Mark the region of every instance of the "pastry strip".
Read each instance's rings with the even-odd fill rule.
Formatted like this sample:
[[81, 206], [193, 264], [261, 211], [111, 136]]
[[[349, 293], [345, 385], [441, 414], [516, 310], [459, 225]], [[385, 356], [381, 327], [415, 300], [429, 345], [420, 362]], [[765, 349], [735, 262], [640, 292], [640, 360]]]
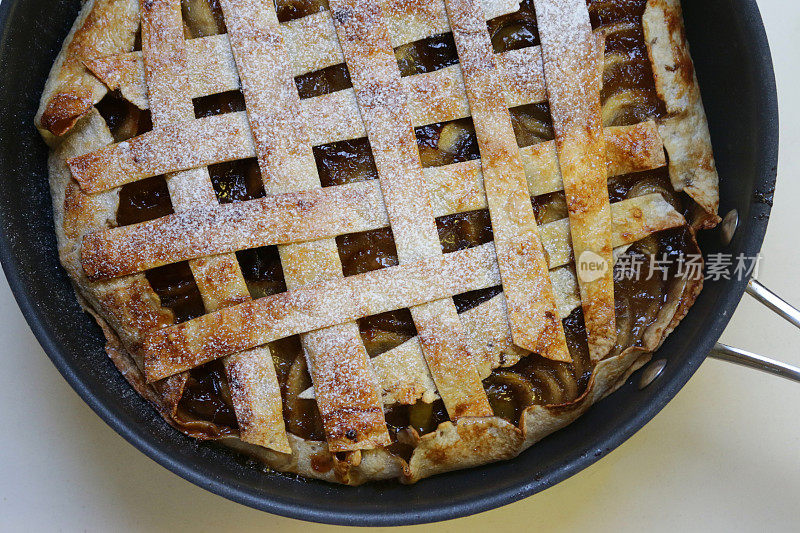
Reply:
[[[442, 253], [433, 213], [423, 179], [422, 166], [397, 62], [389, 37], [384, 15], [376, 0], [330, 0], [330, 7], [374, 158], [400, 264], [411, 264], [427, 258], [440, 258]], [[475, 364], [475, 359], [451, 298], [430, 301], [410, 309], [418, 334], [427, 365], [451, 419], [467, 416], [489, 416], [493, 414]]]
[[[34, 121], [48, 143], [55, 142], [53, 135], [60, 136], [70, 131], [79, 119], [91, 111], [107, 92], [107, 88], [102, 81], [95, 79], [87, 72], [85, 61], [90, 58], [129, 51], [133, 48], [140, 21], [139, 0], [98, 0], [90, 8], [84, 5], [68, 36], [60, 55], [48, 80]], [[143, 69], [140, 69], [140, 78], [143, 82]]]
[[[258, 233], [261, 228], [244, 224], [235, 219], [224, 219], [219, 225], [210, 225], [210, 229], [194, 233], [181, 229], [181, 223], [174, 224], [179, 229], [170, 229], [162, 233], [144, 232], [143, 236], [131, 237], [131, 233], [117, 234], [109, 238], [107, 247], [114, 253], [115, 243], [122, 240], [127, 241], [126, 251], [141, 248], [151, 253], [161, 261], [153, 261], [144, 266], [140, 265], [137, 270], [144, 270], [177, 261], [173, 256], [174, 253], [184, 253], [186, 248], [174, 248], [165, 251], [149, 248], [147, 244], [169, 236], [181, 232], [189, 239], [188, 248], [198, 257], [220, 253], [228, 253], [244, 249], [276, 244]], [[572, 260], [572, 252], [570, 244], [569, 220], [567, 218], [547, 223], [539, 227], [539, 231], [550, 268], [566, 264]], [[296, 233], [278, 242], [295, 242], [309, 235], [305, 227], [319, 221], [324, 224], [325, 215], [329, 214], [324, 205], [318, 210], [319, 216], [297, 216], [293, 214], [291, 218], [292, 222], [297, 224]], [[216, 246], [203, 249], [201, 245], [208, 244], [210, 235], [219, 235], [222, 228], [233, 228], [240, 231], [239, 240], [225, 242], [225, 247]], [[627, 213], [638, 200], [634, 199], [611, 204], [612, 217], [618, 217], [620, 213]], [[385, 213], [381, 225], [365, 225], [343, 233], [359, 232], [372, 230], [390, 225]], [[377, 187], [372, 187], [375, 201], [380, 201], [380, 192]], [[644, 229], [650, 228], [647, 218], [638, 221]], [[268, 214], [264, 218], [270, 221], [273, 217]], [[624, 231], [615, 226], [614, 231]], [[136, 226], [125, 226], [124, 228], [136, 228]], [[181, 213], [175, 218], [180, 221]], [[346, 209], [348, 204], [340, 204]], [[335, 215], [330, 222], [337, 220]], [[159, 220], [168, 220], [170, 216]], [[313, 239], [317, 234], [311, 233]], [[332, 230], [331, 234], [339, 234]], [[89, 260], [84, 259], [84, 265]]]
[[[460, 65], [452, 65], [436, 71], [404, 77], [402, 83], [409, 97], [409, 110], [416, 125], [460, 118], [469, 114], [467, 101], [464, 92]], [[188, 41], [189, 48], [187, 52], [190, 75], [190, 90], [193, 98], [241, 89], [239, 79], [227, 36], [212, 36]], [[506, 90], [505, 97], [508, 107], [546, 101], [546, 93], [541, 62], [541, 48], [537, 46], [497, 54], [497, 58], [501, 82]], [[111, 89], [118, 89], [126, 99], [142, 109], [148, 109], [147, 91], [140, 51], [97, 58], [87, 62], [87, 66]], [[310, 124], [316, 124], [315, 130], [321, 131], [330, 120], [314, 115], [317, 110], [327, 111], [326, 103], [331, 106], [340, 105], [357, 108], [352, 88], [301, 100]], [[363, 125], [348, 125], [339, 136], [358, 137], [359, 127], [363, 133]], [[325, 139], [323, 133], [317, 133], [314, 138]]]
[[[569, 219], [562, 219], [541, 225], [539, 231], [547, 257], [548, 263], [550, 268], [566, 264], [572, 260], [572, 253], [570, 242]], [[633, 199], [611, 204], [612, 216], [617, 218], [621, 214], [628, 213], [637, 200]], [[201, 243], [207, 239], [206, 234], [201, 233], [190, 236], [193, 242]], [[248, 242], [244, 246], [251, 248], [271, 244], [269, 241]], [[148, 234], [147, 239], [132, 240], [131, 248], [135, 248], [137, 244], [145, 245], [152, 236]], [[643, 229], [648, 231], [652, 228], [648, 219], [644, 218], [638, 221]], [[357, 231], [367, 231], [388, 226], [388, 218], [382, 226], [365, 226]], [[244, 249], [240, 243], [231, 245], [222, 252], [227, 253], [234, 250]], [[615, 221], [614, 232], [624, 231]], [[245, 226], [242, 239], [249, 235], [249, 231]], [[166, 265], [175, 259], [164, 259]], [[294, 242], [295, 238], [287, 238], [286, 242]], [[156, 266], [149, 266], [141, 269], [154, 268]], [[170, 254], [162, 254], [167, 258]], [[212, 229], [209, 233], [215, 233]]]
[[342, 278], [315, 283], [290, 291], [249, 301], [173, 326], [149, 333], [144, 341], [145, 373], [151, 382], [230, 354], [265, 344], [274, 340], [389, 311], [423, 304], [465, 292], [498, 285], [500, 281], [492, 243], [481, 246]]
[[[604, 129], [608, 175], [611, 177], [663, 167], [666, 163], [664, 149], [655, 122], [649, 121], [630, 126], [609, 127]], [[480, 160], [471, 160], [438, 167], [424, 168], [425, 177], [434, 210], [437, 216], [485, 208], [486, 202]], [[564, 190], [564, 186], [558, 161], [555, 141], [547, 141], [519, 149], [531, 197]]]
[[[157, 136], [151, 132], [119, 144], [109, 146], [70, 161], [71, 170], [85, 191], [100, 192], [142, 178], [159, 158], [170, 158], [177, 164], [192, 166], [192, 159], [203, 157], [210, 162], [220, 162], [254, 156], [255, 152], [245, 112], [237, 112], [203, 118], [196, 122], [164, 130]], [[414, 127], [462, 118], [469, 116], [469, 106], [464, 90], [462, 75], [459, 64], [436, 71], [402, 78], [401, 83], [407, 98], [407, 107]], [[307, 99], [301, 101], [301, 113], [307, 134], [312, 145], [319, 145], [366, 136], [353, 89], [348, 89]], [[546, 95], [541, 66], [541, 52], [538, 46], [498, 55], [507, 107], [545, 101]], [[201, 148], [198, 152], [176, 149], [165, 150], [164, 146], [176, 147], [188, 143]], [[602, 46], [598, 39], [595, 46]]]
[[[388, 226], [389, 220], [383, 205], [379, 182], [366, 181], [356, 183], [272, 196], [267, 198], [190, 210], [134, 225], [112, 228], [85, 236], [81, 251], [83, 268], [90, 279], [103, 279], [125, 275], [184, 260], [273, 244], [283, 244], [361, 232]], [[487, 208], [479, 159], [445, 166], [422, 169], [435, 217]], [[665, 166], [664, 151], [653, 122], [630, 126], [607, 128], [605, 137], [610, 177]], [[563, 189], [554, 141], [549, 141], [521, 149], [530, 196], [538, 196]]]
[[[273, 0], [222, 0], [221, 4], [241, 79], [242, 87], [266, 193], [270, 195], [297, 190], [317, 189], [321, 187], [311, 147], [298, 120], [300, 101], [294, 79], [287, 67], [290, 63], [281, 34]], [[391, 441], [387, 429], [378, 385], [356, 323], [351, 322], [304, 334], [301, 339], [314, 386], [329, 449], [333, 452], [351, 451], [389, 445]], [[285, 245], [278, 248], [288, 290], [316, 281], [341, 278], [343, 273], [335, 239]], [[313, 227], [307, 218], [302, 223]]]
[[[500, 277], [492, 242], [480, 246], [393, 267], [389, 267], [357, 275], [311, 284], [291, 291], [246, 302], [167, 328], [151, 332], [144, 343], [145, 371], [150, 382], [199, 365], [237, 351], [244, 350], [282, 338], [380, 313], [417, 305], [462, 293], [499, 285]], [[662, 229], [684, 224], [684, 220], [658, 193], [613, 204], [620, 207], [619, 243], [633, 242]], [[553, 228], [567, 246], [568, 222], [556, 221]], [[571, 259], [568, 253], [561, 256], [565, 263]], [[547, 225], [542, 225], [542, 234], [546, 233]]]
[[508, 319], [515, 344], [527, 350], [557, 361], [571, 361], [563, 327], [548, 274], [547, 262], [538, 230], [527, 181], [499, 76], [497, 64], [481, 8], [476, 0], [445, 0], [464, 78], [472, 118], [481, 155], [481, 167], [492, 226], [496, 251], [508, 308]]
[[[344, 63], [344, 58], [336, 34], [330, 11], [321, 12], [282, 24], [282, 32], [293, 66], [293, 75], [297, 76], [333, 65]], [[406, 0], [380, 0], [392, 48], [450, 31], [443, 0], [427, 0], [423, 2], [410, 2]], [[487, 20], [519, 10], [519, 0], [484, 0]]]
[[[185, 52], [180, 0], [142, 0], [142, 45], [152, 110], [153, 125], [157, 128], [194, 119], [194, 111], [188, 88], [188, 79], [185, 73]], [[261, 347], [244, 353], [231, 354], [224, 362], [242, 440], [287, 453], [291, 452], [284, 426], [280, 390], [269, 349]], [[189, 263], [207, 311], [211, 312], [250, 299], [236, 256], [229, 254], [210, 258], [195, 259]], [[178, 212], [199, 205], [217, 206], [217, 200], [206, 168], [196, 168], [166, 176], [174, 209]]]
[[[281, 24], [281, 33], [288, 52], [293, 76], [298, 76], [344, 62], [329, 10], [321, 12]], [[189, 76], [192, 98], [239, 89], [239, 80], [227, 33], [186, 40], [187, 71]], [[396, 47], [450, 31], [443, 1], [411, 2], [404, 0], [383, 0], [383, 4], [392, 44]], [[107, 55], [97, 54], [85, 61], [87, 67], [112, 89], [119, 89], [124, 97], [142, 109], [148, 108], [147, 92], [141, 52], [123, 52]], [[518, 0], [487, 0], [485, 4], [487, 19], [518, 11]], [[135, 4], [135, 0], [125, 0]]]
[[612, 347], [616, 338], [611, 237], [611, 223], [602, 127], [600, 95], [602, 77], [596, 69], [585, 67], [602, 63], [603, 58], [595, 45], [585, 0], [534, 0], [544, 60], [544, 70], [560, 166], [566, 194], [583, 309], [591, 358], [596, 361], [604, 357]]
[[83, 156], [69, 159], [68, 164], [74, 177], [84, 191], [92, 193], [100, 192], [148, 177], [200, 167], [212, 164], [255, 156], [255, 150], [245, 111], [162, 125], [155, 129], [123, 142], [112, 144]]
[[[388, 405], [394, 403], [410, 404], [421, 398], [428, 402], [436, 399], [435, 388], [425, 367], [417, 338], [412, 338], [396, 348], [375, 357], [371, 360], [384, 392], [384, 403]], [[506, 300], [503, 294], [498, 294], [489, 300], [459, 315], [467, 330], [477, 342], [491, 348], [484, 351], [487, 356], [479, 365], [482, 371], [482, 377], [487, 377], [491, 370], [500, 366], [502, 358], [506, 359], [525, 356], [513, 343], [507, 320]], [[629, 245], [652, 233], [685, 225], [686, 221], [657, 194], [633, 199], [643, 201], [630, 204], [625, 211], [614, 210], [614, 248]], [[561, 267], [550, 271], [551, 283], [559, 289], [555, 291], [558, 307], [562, 316], [567, 316], [581, 304], [577, 279], [570, 267]], [[649, 223], [635, 232], [628, 232], [633, 220], [643, 212]], [[309, 397], [304, 391], [300, 397]], [[620, 206], [629, 200], [613, 205]]]
[[[402, 83], [408, 98], [408, 108], [415, 127], [469, 116], [469, 107], [464, 90], [460, 65], [453, 65], [436, 71], [404, 77]], [[352, 88], [303, 100], [301, 104], [312, 144], [317, 145], [364, 136], [363, 123], [359, 120], [357, 103]], [[227, 36], [212, 36], [186, 42], [194, 44], [194, 53], [188, 52], [192, 96], [197, 97], [240, 89], [239, 80]], [[542, 69], [541, 47], [535, 46], [501, 53], [496, 56], [507, 107], [512, 107], [546, 101], [546, 91]], [[119, 89], [125, 98], [144, 109], [148, 107], [146, 86], [140, 57], [136, 52], [99, 58], [86, 63], [111, 89]], [[225, 37], [224, 42], [218, 37]]]

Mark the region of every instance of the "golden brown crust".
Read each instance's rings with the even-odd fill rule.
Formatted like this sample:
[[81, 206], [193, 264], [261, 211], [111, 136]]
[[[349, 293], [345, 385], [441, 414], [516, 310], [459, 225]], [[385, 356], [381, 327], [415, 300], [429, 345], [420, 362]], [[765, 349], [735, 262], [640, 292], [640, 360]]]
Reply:
[[[323, 443], [303, 441], [290, 435], [290, 441], [293, 446], [293, 458], [287, 461], [285, 455], [267, 453], [264, 449], [247, 446], [238, 441], [226, 440], [230, 443], [239, 442], [236, 447], [261, 458], [276, 468], [313, 477], [356, 484], [373, 479], [395, 478], [400, 474], [405, 481], [412, 481], [435, 472], [459, 467], [456, 463], [430, 464], [419, 459], [415, 461], [415, 472], [408, 467], [399, 468], [400, 459], [380, 450], [365, 456], [359, 466], [338, 474], [332, 469], [326, 472], [322, 472], [312, 467], [312, 463], [316, 465], [333, 463], [333, 459], [325, 450]], [[526, 431], [532, 442], [574, 419], [591, 403], [585, 400], [572, 410], [560, 411], [554, 414], [548, 409], [537, 410], [543, 421], [529, 422]], [[617, 369], [632, 361], [637, 362], [636, 358], [629, 356], [621, 359], [619, 364], [614, 366], [614, 377], [622, 374]], [[143, 384], [140, 374], [135, 375], [129, 374], [126, 377], [136, 383], [140, 388]], [[471, 459], [476, 465], [498, 458], [494, 456]], [[431, 439], [427, 447], [445, 449], [445, 444]], [[507, 438], [513, 443], [519, 441], [519, 437], [513, 435]], [[502, 426], [506, 427], [504, 423], [498, 419], [491, 419]], [[470, 441], [465, 441], [463, 446], [470, 447]], [[426, 454], [427, 457], [435, 457], [435, 454]], [[687, 302], [682, 308], [689, 307]], [[528, 415], [528, 420], [535, 420]], [[605, 378], [606, 383], [611, 378]], [[527, 442], [522, 448], [527, 447]], [[185, 431], [185, 427], [180, 428]]]
[[139, 224], [112, 228], [102, 232], [90, 234], [84, 239], [81, 254], [82, 263], [90, 279], [108, 279], [179, 261], [262, 246], [299, 242], [386, 227], [389, 222], [386, 212], [372, 206], [381, 206], [381, 197], [378, 183], [363, 182], [296, 193], [287, 193], [244, 202], [224, 204], [208, 209], [200, 208], [182, 212]]
[[[428, 403], [439, 397], [424, 363], [417, 338], [412, 338], [401, 345], [371, 359], [383, 389], [385, 404], [414, 404], [419, 398]], [[482, 378], [487, 377], [492, 369], [502, 366], [510, 366], [529, 353], [514, 346], [507, 320], [506, 298], [502, 295], [497, 296], [461, 314], [461, 318], [470, 336], [485, 348], [482, 353], [483, 360], [478, 362]], [[638, 197], [612, 204], [612, 242], [615, 249], [620, 249], [655, 233], [686, 225], [686, 220], [665, 201], [659, 193]], [[566, 316], [581, 304], [577, 280], [571, 269], [565, 267], [573, 261], [569, 241], [569, 226], [562, 220], [543, 225], [541, 229], [547, 245], [551, 282], [556, 291], [556, 302], [561, 315]], [[312, 398], [314, 393], [306, 393], [303, 397]]]
[[[281, 25], [281, 33], [288, 51], [293, 75], [298, 76], [344, 62], [329, 10], [325, 10]], [[238, 89], [239, 82], [227, 34], [222, 34], [186, 40], [187, 55], [193, 98]], [[393, 48], [449, 31], [448, 21], [443, 1], [421, 2], [409, 2], [405, 0], [383, 0], [383, 8]], [[147, 93], [140, 52], [125, 51], [121, 53], [91, 54], [87, 59], [87, 67], [112, 89], [120, 89], [125, 97], [142, 109], [147, 107]], [[486, 0], [485, 5], [487, 19], [513, 12], [520, 8], [517, 0]], [[510, 71], [524, 63], [528, 52], [521, 50], [510, 54], [516, 57]]]
[[[189, 89], [189, 80], [186, 70], [186, 56], [180, 0], [142, 0], [142, 49], [154, 127], [159, 128], [194, 119], [194, 109]], [[234, 354], [224, 360], [232, 400], [242, 440], [286, 453], [290, 452], [283, 417], [280, 389], [268, 347], [255, 347], [251, 350]], [[229, 254], [191, 260], [189, 264], [207, 312], [249, 300], [250, 296], [235, 255]], [[218, 204], [207, 168], [195, 168], [165, 176], [174, 208], [178, 212], [197, 206]]]
[[[76, 178], [87, 191], [94, 192], [165, 172], [167, 168], [179, 170], [213, 162], [251, 157], [255, 155], [245, 113], [232, 114], [194, 121], [181, 128], [171, 128], [157, 133], [153, 132], [73, 162], [72, 167]], [[470, 116], [460, 68], [455, 65], [437, 71], [403, 78], [401, 84], [408, 100], [408, 107], [414, 127]], [[341, 91], [303, 100], [300, 113], [311, 143], [317, 145], [365, 136], [365, 132], [353, 89], [346, 89]], [[544, 101], [546, 94], [540, 67], [540, 47], [531, 48], [499, 55], [501, 80], [506, 89], [506, 102], [509, 107]], [[134, 76], [128, 72], [133, 63], [143, 69], [140, 58], [111, 57], [94, 63], [94, 70], [105, 75], [103, 79], [126, 95], [133, 93], [133, 102], [141, 107], [148, 102], [141, 100], [145, 91], [144, 77], [139, 73], [141, 88], [123, 82]], [[196, 65], [192, 79], [212, 80], [213, 86], [190, 89], [194, 97], [219, 91], [218, 80], [234, 78], [236, 70], [232, 60], [216, 61], [229, 67], [226, 71], [205, 75], [208, 65]], [[193, 146], [196, 156], [207, 156], [201, 160], [192, 158], [184, 146]], [[191, 72], [195, 63], [188, 47], [188, 65]], [[152, 158], [172, 158], [162, 161], [160, 166]], [[169, 146], [174, 149], [158, 151], [156, 147]], [[224, 90], [239, 89], [238, 82]], [[524, 81], [520, 81], [521, 71], [527, 72]], [[197, 54], [198, 60], [209, 55]], [[114, 67], [122, 67], [123, 71], [115, 71]]]
[[[408, 101], [407, 106], [414, 127], [470, 116], [470, 110], [464, 88], [460, 65], [453, 65], [436, 71], [404, 77], [401, 82]], [[311, 142], [316, 145], [347, 139], [363, 137], [365, 133], [363, 123], [358, 115], [358, 106], [352, 88], [302, 100], [301, 113]], [[239, 79], [227, 36], [212, 36], [187, 41], [187, 67], [190, 77], [190, 92], [194, 98], [239, 89]], [[547, 97], [541, 65], [541, 48], [537, 46], [497, 54], [498, 72], [507, 106], [512, 107], [546, 101]], [[132, 52], [98, 59], [90, 63], [90, 67], [110, 88], [119, 89], [126, 98], [144, 110], [148, 107], [146, 84], [140, 52]]]
[[[262, 246], [310, 240], [378, 229], [389, 225], [388, 214], [384, 211], [379, 183], [368, 181], [295, 193], [288, 193], [232, 204], [224, 204], [211, 209], [198, 208], [139, 224], [112, 228], [85, 236], [81, 250], [81, 261], [88, 277], [93, 280], [122, 276], [174, 262]], [[422, 170], [434, 212], [436, 217], [487, 208], [479, 159]], [[658, 168], [667, 164], [655, 123], [646, 122], [631, 126], [605, 128], [605, 136], [609, 177]], [[554, 140], [520, 149], [531, 197], [563, 190], [563, 185]]]
[[[91, 153], [72, 158], [68, 162], [73, 177], [87, 193], [97, 193], [148, 177], [199, 168], [215, 163], [255, 156], [246, 112], [212, 116], [202, 119], [167, 124], [129, 140], [105, 146]], [[197, 151], [186, 152], [188, 145]]]
[[[168, 328], [152, 332], [146, 342], [146, 372], [150, 380], [157, 380], [220, 357], [289, 336], [397, 309], [418, 305], [457, 294], [497, 286], [500, 282], [493, 243], [480, 246], [418, 261], [347, 277], [314, 283], [293, 290], [226, 308]], [[684, 221], [658, 194], [648, 197], [617, 203], [615, 207], [626, 214], [619, 219], [620, 239], [640, 239], [651, 233], [651, 229], [665, 229], [661, 224], [671, 227]], [[559, 241], [552, 237], [553, 252], [547, 256], [569, 258], [569, 252], [558, 254]], [[647, 211], [655, 211], [653, 226], [645, 215], [644, 204], [653, 200]]]
[[297, 289], [237, 305], [164, 329], [151, 332], [146, 342], [145, 370], [149, 380], [154, 381], [220, 357], [289, 336], [397, 309], [419, 305], [458, 294], [499, 285], [500, 281], [492, 243], [481, 246], [353, 276], [310, 284]]

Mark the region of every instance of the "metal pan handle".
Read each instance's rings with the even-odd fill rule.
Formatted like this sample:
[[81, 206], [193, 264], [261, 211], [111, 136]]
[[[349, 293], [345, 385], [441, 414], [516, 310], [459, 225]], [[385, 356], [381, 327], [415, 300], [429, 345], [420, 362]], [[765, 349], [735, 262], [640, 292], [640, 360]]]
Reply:
[[[800, 382], [800, 368], [720, 343], [717, 343], [708, 356], [773, 374], [795, 381]], [[756, 280], [752, 279], [747, 284], [746, 292], [758, 301], [800, 329], [800, 310], [795, 308]]]

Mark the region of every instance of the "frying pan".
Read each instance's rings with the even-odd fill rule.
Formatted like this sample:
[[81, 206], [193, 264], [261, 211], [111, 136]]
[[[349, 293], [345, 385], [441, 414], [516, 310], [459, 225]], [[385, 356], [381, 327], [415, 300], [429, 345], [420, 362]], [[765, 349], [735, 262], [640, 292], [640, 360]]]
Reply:
[[[261, 466], [217, 444], [197, 442], [170, 428], [118, 373], [103, 350], [104, 341], [98, 326], [80, 309], [67, 276], [58, 263], [46, 169], [47, 150], [33, 127], [33, 118], [48, 71], [78, 11], [79, 0], [2, 0], [0, 7], [0, 147], [0, 255], [5, 274], [26, 319], [49, 357], [73, 388], [95, 412], [128, 441], [160, 464], [195, 484], [242, 504], [288, 517], [336, 524], [359, 525], [403, 525], [449, 519], [484, 511], [532, 495], [580, 471], [610, 452], [643, 426], [671, 400], [712, 350], [744, 293], [748, 280], [710, 280], [688, 315], [654, 356], [666, 362], [660, 373], [651, 369], [649, 386], [640, 389], [638, 375], [569, 426], [538, 443], [513, 460], [437, 476], [410, 486], [391, 483], [349, 487], [300, 480], [264, 470]], [[759, 252], [767, 225], [776, 174], [778, 127], [776, 91], [768, 43], [755, 0], [683, 0], [686, 25], [708, 117], [721, 181], [721, 214], [736, 208], [739, 224], [730, 244], [724, 245], [717, 230], [700, 236], [704, 253], [720, 252], [753, 256]]]

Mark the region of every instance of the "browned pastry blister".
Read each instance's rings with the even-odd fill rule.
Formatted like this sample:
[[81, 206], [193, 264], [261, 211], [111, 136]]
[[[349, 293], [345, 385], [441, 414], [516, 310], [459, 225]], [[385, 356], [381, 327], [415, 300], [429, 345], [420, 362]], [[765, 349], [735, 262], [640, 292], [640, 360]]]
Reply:
[[[85, 4], [49, 78], [36, 122], [51, 147], [50, 177], [60, 255], [83, 305], [103, 327], [109, 355], [127, 380], [176, 428], [199, 439], [217, 439], [282, 471], [348, 484], [392, 478], [408, 483], [441, 472], [510, 458], [576, 418], [640, 367], [687, 313], [703, 282], [676, 269], [678, 255], [699, 253], [694, 231], [717, 223], [718, 188], [708, 130], [676, 0], [362, 0], [179, 0], [89, 1]], [[612, 281], [619, 258], [643, 260], [673, 258], [666, 276]], [[600, 278], [587, 279], [580, 258], [589, 250], [608, 267]]]

